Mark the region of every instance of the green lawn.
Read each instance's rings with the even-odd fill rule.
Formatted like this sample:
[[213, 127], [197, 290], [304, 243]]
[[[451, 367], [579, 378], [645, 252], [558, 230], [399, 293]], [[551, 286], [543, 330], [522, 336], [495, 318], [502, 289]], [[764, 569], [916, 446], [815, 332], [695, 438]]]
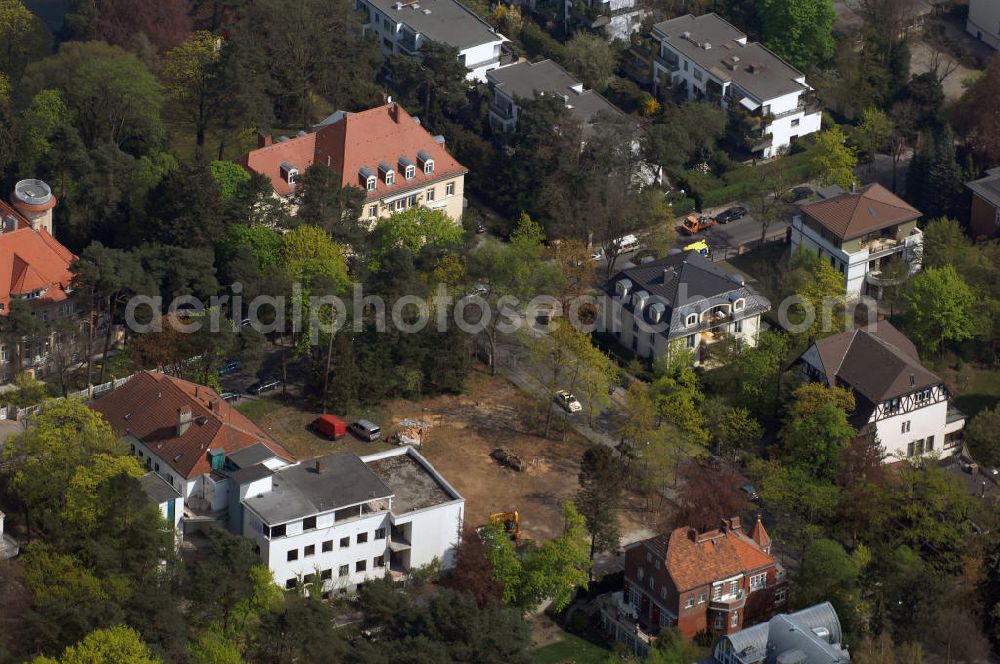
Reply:
[[561, 664], [569, 662], [576, 664], [605, 664], [612, 652], [607, 648], [570, 633], [565, 633], [562, 641], [545, 646], [534, 651], [532, 655], [536, 664]]
[[269, 399], [259, 399], [257, 400], [251, 400], [243, 401], [236, 406], [237, 410], [246, 416], [255, 421], [282, 407], [281, 403], [277, 401]]
[[959, 393], [954, 399], [955, 405], [970, 418], [982, 410], [994, 407], [1000, 400], [1000, 371], [979, 368], [966, 365], [959, 373], [955, 380]]

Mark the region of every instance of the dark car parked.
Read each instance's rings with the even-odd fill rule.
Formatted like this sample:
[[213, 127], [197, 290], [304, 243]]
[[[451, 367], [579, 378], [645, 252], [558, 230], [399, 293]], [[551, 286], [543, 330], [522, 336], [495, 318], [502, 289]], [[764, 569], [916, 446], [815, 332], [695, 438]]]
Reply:
[[281, 384], [281, 380], [274, 378], [268, 378], [255, 383], [251, 385], [247, 388], [247, 393], [253, 395], [257, 395], [277, 389]]
[[218, 375], [222, 376], [238, 372], [240, 367], [240, 363], [234, 359], [227, 359], [223, 364], [218, 370]]
[[812, 188], [807, 186], [800, 186], [792, 189], [790, 193], [790, 198], [792, 202], [796, 202], [812, 196], [814, 192]]
[[735, 206], [727, 209], [718, 215], [716, 217], [716, 221], [720, 224], [726, 224], [732, 221], [736, 221], [746, 215], [748, 211], [744, 206]]

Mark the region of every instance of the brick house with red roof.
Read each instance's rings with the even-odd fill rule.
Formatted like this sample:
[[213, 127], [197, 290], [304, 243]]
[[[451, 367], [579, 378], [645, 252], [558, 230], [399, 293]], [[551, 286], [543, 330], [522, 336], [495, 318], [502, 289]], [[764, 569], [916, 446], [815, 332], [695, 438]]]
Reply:
[[181, 493], [187, 507], [206, 513], [218, 513], [228, 508], [228, 478], [224, 472], [262, 464], [273, 470], [295, 462], [294, 457], [248, 418], [233, 407], [211, 388], [158, 372], [144, 371], [135, 375], [123, 385], [95, 401], [91, 407], [105, 417], [115, 433], [145, 465]]
[[299, 177], [313, 164], [325, 164], [341, 175], [341, 186], [356, 186], [366, 193], [361, 219], [371, 222], [417, 205], [442, 210], [458, 223], [461, 219], [464, 205], [464, 179], [467, 169], [449, 154], [441, 136], [433, 136], [399, 104], [391, 101], [384, 105], [357, 113], [338, 112], [310, 133], [272, 142], [270, 135], [261, 136], [259, 147], [238, 160], [247, 170], [268, 176], [276, 195], [285, 199], [293, 194]]
[[[0, 315], [8, 315], [13, 300], [29, 301], [33, 315], [49, 326], [76, 316], [77, 308], [71, 297], [71, 266], [77, 257], [52, 236], [52, 210], [57, 203], [48, 186], [39, 180], [22, 180], [16, 184], [11, 196], [11, 205], [0, 200]], [[4, 382], [11, 380], [18, 369], [26, 368], [37, 373], [43, 373], [46, 356], [57, 341], [55, 334], [32, 344], [15, 344], [12, 349], [0, 344], [0, 375]], [[17, 366], [20, 355], [21, 367]]]
[[626, 549], [625, 558], [624, 589], [621, 601], [638, 624], [635, 633], [656, 634], [664, 627], [675, 626], [689, 639], [700, 632], [711, 631], [717, 634], [729, 634], [771, 617], [785, 602], [785, 571], [771, 554], [771, 541], [759, 517], [749, 533], [745, 532], [738, 517], [723, 519], [720, 528], [706, 532], [686, 527], [636, 543]]

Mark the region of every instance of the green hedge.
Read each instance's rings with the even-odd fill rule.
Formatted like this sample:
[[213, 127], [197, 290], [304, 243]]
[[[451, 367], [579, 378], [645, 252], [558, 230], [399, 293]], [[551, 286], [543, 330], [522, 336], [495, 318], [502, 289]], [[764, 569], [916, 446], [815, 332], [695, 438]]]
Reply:
[[672, 204], [672, 209], [675, 216], [679, 216], [688, 214], [696, 209], [696, 201], [692, 198], [688, 197], [674, 202]]

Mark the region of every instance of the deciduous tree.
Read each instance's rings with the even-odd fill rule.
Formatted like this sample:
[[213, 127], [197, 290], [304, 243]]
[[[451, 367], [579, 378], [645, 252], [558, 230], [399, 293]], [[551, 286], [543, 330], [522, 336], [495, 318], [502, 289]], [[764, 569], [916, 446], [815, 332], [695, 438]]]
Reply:
[[585, 521], [591, 539], [590, 556], [591, 563], [596, 553], [615, 550], [619, 547], [620, 531], [618, 515], [622, 500], [624, 484], [624, 475], [621, 461], [610, 447], [596, 446], [587, 449], [582, 458], [578, 480], [580, 485], [577, 493], [576, 504]]
[[812, 166], [819, 174], [820, 180], [823, 185], [831, 185], [835, 184], [848, 191], [856, 181], [854, 170], [857, 164], [856, 150], [848, 145], [846, 135], [837, 127], [833, 127], [820, 133], [816, 137], [814, 146], [810, 149]]
[[918, 273], [911, 281], [904, 297], [910, 308], [906, 330], [925, 351], [941, 351], [946, 342], [957, 342], [974, 337], [975, 331], [974, 309], [977, 305], [977, 298], [967, 284], [951, 265], [938, 268], [929, 268]]
[[757, 0], [757, 10], [761, 20], [762, 38], [765, 44], [796, 67], [807, 71], [829, 59], [835, 50], [832, 29], [836, 14], [832, 0]]
[[219, 38], [207, 31], [198, 31], [165, 53], [161, 67], [161, 77], [167, 94], [179, 110], [194, 127], [197, 145], [200, 149], [204, 145], [206, 129], [213, 118], [217, 105], [225, 102], [215, 95], [215, 79], [216, 67], [220, 57], [221, 43]]

